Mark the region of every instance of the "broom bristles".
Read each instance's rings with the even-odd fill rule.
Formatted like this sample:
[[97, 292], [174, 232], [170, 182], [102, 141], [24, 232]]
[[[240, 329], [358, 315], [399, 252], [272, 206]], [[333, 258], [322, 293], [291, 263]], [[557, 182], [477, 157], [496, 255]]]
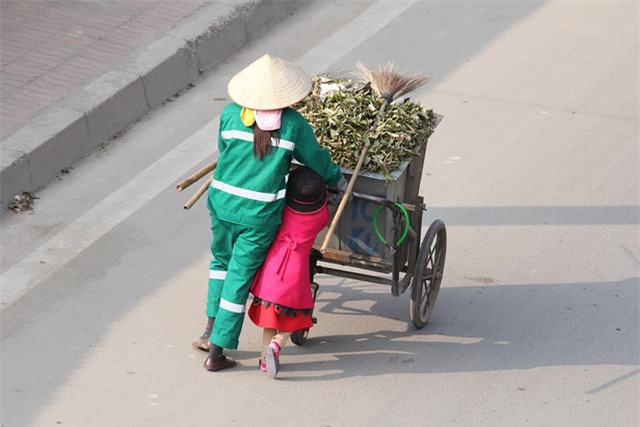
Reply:
[[354, 74], [362, 80], [366, 82], [371, 82], [372, 87], [378, 96], [391, 99], [392, 100], [412, 91], [425, 84], [429, 81], [429, 76], [422, 74], [416, 74], [409, 76], [405, 76], [399, 73], [396, 64], [389, 62], [384, 66], [379, 65], [377, 71], [373, 71], [369, 69], [362, 63], [358, 61]]

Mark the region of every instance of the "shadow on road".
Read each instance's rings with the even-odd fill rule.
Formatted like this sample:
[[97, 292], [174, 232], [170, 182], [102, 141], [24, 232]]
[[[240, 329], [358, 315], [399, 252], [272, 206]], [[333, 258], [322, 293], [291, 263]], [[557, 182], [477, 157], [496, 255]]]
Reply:
[[[425, 328], [417, 331], [408, 320], [408, 295], [395, 299], [386, 292], [371, 292], [367, 286], [320, 286], [318, 323], [304, 347], [287, 346], [287, 355], [315, 354], [325, 356], [322, 362], [287, 362], [283, 372], [312, 372], [313, 376], [283, 376], [282, 381], [328, 381], [340, 378], [393, 374], [465, 372], [537, 368], [541, 367], [614, 365], [629, 366], [628, 376], [612, 380], [611, 384], [638, 374], [638, 277], [612, 282], [549, 284], [516, 284], [483, 286], [474, 282], [443, 286], [432, 318]], [[209, 237], [206, 222], [191, 226], [194, 219], [170, 215], [183, 201], [170, 188], [87, 249], [101, 255], [99, 264], [90, 263], [99, 257], [82, 254], [2, 313], [2, 392], [3, 406], [26, 425], [57, 398], [78, 367], [94, 356], [92, 347], [113, 329], [149, 327], [148, 323], [124, 324], [123, 318], [144, 302], [155, 299], [164, 286], [189, 267], [207, 250]], [[402, 16], [409, 20], [396, 22], [359, 47], [360, 60], [373, 65], [381, 59], [398, 61], [404, 69], [417, 69], [420, 56], [433, 61], [427, 72], [443, 79], [510, 28], [537, 11], [545, 1], [479, 5], [472, 2], [440, 5], [422, 1]], [[635, 206], [583, 207], [450, 207], [429, 209], [429, 214], [441, 214], [447, 225], [476, 225], [638, 224], [638, 210]], [[406, 330], [383, 330], [356, 335], [348, 326], [342, 334], [324, 334], [322, 324], [331, 316], [367, 318], [407, 322]], [[413, 46], [413, 58], [393, 58], [404, 51], [380, 45], [381, 39], [397, 45]], [[368, 309], [353, 309], [350, 301], [373, 301]], [[186, 289], [205, 289], [205, 280], [200, 283], [179, 284]], [[128, 342], [121, 345], [124, 354], [141, 349]], [[340, 65], [352, 67], [354, 56], [348, 55]], [[144, 353], [157, 354], [157, 348], [143, 347]], [[190, 253], [180, 253], [176, 248], [192, 247]], [[337, 298], [323, 298], [323, 292], [333, 292]], [[187, 307], [198, 317], [201, 307]], [[153, 329], [152, 333], [160, 335], [165, 331]], [[179, 327], [169, 318], [170, 328]], [[171, 301], [180, 307], [186, 301]], [[184, 338], [187, 347], [192, 335]], [[192, 240], [201, 233], [202, 241]], [[252, 356], [238, 351], [243, 358]]]
[[[493, 371], [558, 366], [622, 365], [636, 368], [640, 362], [638, 317], [639, 281], [637, 277], [616, 282], [475, 286], [442, 288], [432, 317], [424, 329], [417, 330], [410, 323], [406, 331], [378, 331], [362, 335], [349, 333], [323, 336], [321, 322], [334, 313], [344, 316], [374, 315], [394, 319], [398, 317], [398, 304], [386, 302], [393, 296], [351, 289], [347, 286], [327, 286], [320, 290], [334, 292], [340, 297], [327, 301], [318, 314], [319, 325], [312, 329], [308, 341], [298, 349], [286, 350], [291, 353], [318, 353], [334, 356], [332, 361], [286, 364], [286, 371], [316, 371], [313, 376], [287, 378], [294, 381], [307, 380], [328, 380], [345, 377], [403, 373], [435, 373]], [[344, 309], [346, 303], [357, 299], [376, 300], [369, 310]]]
[[428, 208], [429, 215], [444, 219], [447, 225], [463, 226], [508, 225], [596, 225], [600, 224], [613, 225], [640, 225], [640, 207], [629, 205], [618, 205], [614, 206], [519, 206], [475, 207], [442, 207]]

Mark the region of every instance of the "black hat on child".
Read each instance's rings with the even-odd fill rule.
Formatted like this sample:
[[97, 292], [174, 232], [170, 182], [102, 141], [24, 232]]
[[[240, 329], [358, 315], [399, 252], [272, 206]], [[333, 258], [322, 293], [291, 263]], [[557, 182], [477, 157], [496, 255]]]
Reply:
[[326, 186], [321, 176], [309, 168], [302, 166], [290, 172], [288, 177], [286, 204], [293, 210], [304, 213], [312, 213], [322, 208], [325, 204], [327, 200], [327, 193]]

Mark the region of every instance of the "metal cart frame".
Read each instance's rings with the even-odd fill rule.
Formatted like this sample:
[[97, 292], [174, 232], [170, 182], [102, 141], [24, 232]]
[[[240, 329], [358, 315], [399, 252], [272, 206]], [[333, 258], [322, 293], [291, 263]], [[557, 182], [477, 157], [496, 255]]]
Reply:
[[[393, 175], [394, 179], [390, 180], [379, 174], [364, 173], [359, 175], [354, 187], [353, 200], [344, 212], [339, 225], [331, 236], [326, 251], [321, 253], [320, 248], [326, 234], [326, 230], [317, 237], [310, 258], [310, 277], [314, 302], [319, 286], [314, 280], [316, 274], [329, 274], [335, 276], [389, 285], [393, 296], [400, 296], [411, 287], [410, 318], [415, 327], [420, 329], [426, 325], [435, 305], [443, 275], [446, 252], [446, 228], [444, 222], [438, 219], [430, 224], [421, 243], [423, 212], [427, 210], [422, 197], [418, 195], [426, 151], [426, 143], [418, 149], [415, 157], [401, 166]], [[307, 340], [309, 329], [292, 333], [291, 340], [300, 346]], [[353, 176], [353, 170], [343, 169], [343, 173], [348, 180]], [[443, 117], [436, 116], [434, 129]], [[371, 237], [374, 233], [377, 237], [375, 244]], [[349, 267], [349, 270], [336, 268], [338, 266]], [[382, 213], [382, 227], [379, 220]]]

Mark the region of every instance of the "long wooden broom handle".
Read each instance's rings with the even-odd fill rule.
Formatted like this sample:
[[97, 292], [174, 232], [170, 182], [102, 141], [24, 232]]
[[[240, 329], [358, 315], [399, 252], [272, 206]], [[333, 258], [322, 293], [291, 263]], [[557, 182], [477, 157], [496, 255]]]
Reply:
[[187, 210], [191, 208], [208, 189], [211, 184], [212, 180], [212, 176], [210, 176], [207, 180], [198, 190], [185, 204], [183, 208]]
[[217, 159], [203, 167], [192, 175], [188, 177], [184, 180], [178, 183], [176, 187], [177, 191], [181, 191], [193, 184], [195, 182], [199, 180], [204, 176], [208, 174], [213, 171], [216, 167], [219, 159]]
[[358, 160], [351, 179], [336, 212], [320, 249], [320, 253], [325, 253], [330, 239], [341, 217], [350, 196], [352, 192], [358, 175], [361, 169], [370, 144], [366, 144], [363, 149]]
[[[362, 166], [370, 145], [371, 144], [367, 141], [361, 153], [348, 186], [331, 223], [329, 229], [321, 246], [320, 251], [321, 253], [325, 253], [331, 237], [340, 219], [351, 194], [359, 173]], [[371, 129], [375, 129], [379, 121], [383, 115], [389, 102], [386, 98], [380, 108]]]

